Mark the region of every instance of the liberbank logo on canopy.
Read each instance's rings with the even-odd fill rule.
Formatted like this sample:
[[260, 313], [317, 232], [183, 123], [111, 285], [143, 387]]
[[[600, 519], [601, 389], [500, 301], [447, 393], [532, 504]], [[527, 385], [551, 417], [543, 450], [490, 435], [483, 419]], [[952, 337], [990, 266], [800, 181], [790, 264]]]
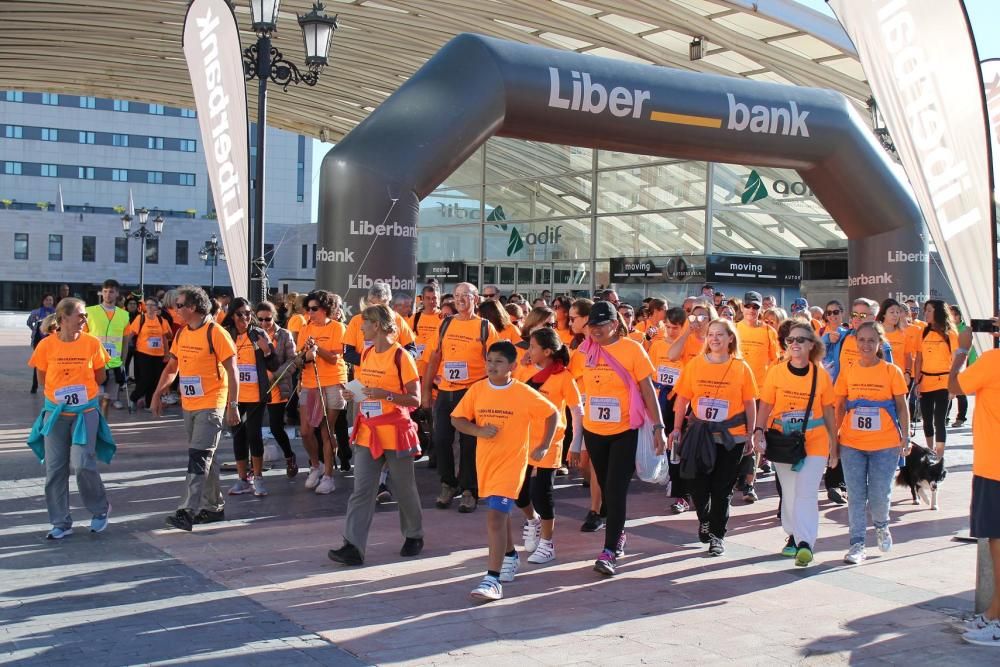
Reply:
[[[595, 81], [590, 73], [570, 70], [568, 74], [559, 68], [549, 67], [549, 107], [585, 113], [600, 114], [607, 112], [616, 117], [644, 118], [643, 107], [645, 102], [655, 105], [650, 90], [628, 87]], [[737, 99], [735, 95], [727, 92], [728, 116], [725, 122], [725, 129], [744, 132], [810, 137], [806, 120], [810, 113], [799, 108], [796, 102], [790, 100], [786, 106], [771, 107], [757, 104], [751, 105]], [[724, 119], [716, 117], [674, 113], [665, 111], [651, 110], [649, 116], [652, 121], [722, 129]]]

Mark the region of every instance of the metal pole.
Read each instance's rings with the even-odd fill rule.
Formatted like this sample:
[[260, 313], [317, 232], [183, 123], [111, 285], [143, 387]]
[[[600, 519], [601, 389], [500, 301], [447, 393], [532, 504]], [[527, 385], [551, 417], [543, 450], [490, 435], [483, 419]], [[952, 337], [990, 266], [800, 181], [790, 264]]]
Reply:
[[267, 114], [267, 83], [271, 70], [271, 40], [269, 36], [259, 37], [257, 44], [258, 54], [257, 76], [259, 83], [258, 87], [256, 157], [254, 216], [249, 242], [249, 270], [250, 280], [248, 297], [252, 303], [258, 303], [264, 300], [264, 230], [265, 143]]
[[146, 231], [143, 227], [140, 231], [141, 246], [140, 269], [139, 279], [140, 285], [140, 292], [143, 298], [145, 294], [144, 287], [144, 268], [146, 256]]
[[214, 292], [215, 284], [215, 270], [217, 263], [217, 249], [213, 248], [211, 251], [212, 255], [211, 272], [211, 292]]

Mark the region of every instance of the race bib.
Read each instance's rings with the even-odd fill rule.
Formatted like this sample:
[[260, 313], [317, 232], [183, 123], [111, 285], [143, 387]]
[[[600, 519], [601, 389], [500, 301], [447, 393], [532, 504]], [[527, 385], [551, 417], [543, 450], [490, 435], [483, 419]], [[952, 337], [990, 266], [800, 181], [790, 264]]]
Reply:
[[416, 352], [414, 359], [421, 360], [427, 345], [417, 343], [419, 344], [415, 344]]
[[73, 385], [60, 388], [55, 391], [55, 396], [56, 402], [69, 406], [81, 405], [87, 402], [88, 398], [87, 392], [84, 385]]
[[592, 422], [616, 423], [621, 421], [621, 407], [618, 399], [611, 397], [591, 397], [589, 404], [589, 417]]
[[672, 386], [676, 385], [680, 373], [680, 369], [668, 366], [659, 366], [657, 370], [658, 383], [661, 384]]
[[204, 392], [202, 384], [202, 380], [200, 376], [180, 376], [180, 385], [182, 397], [191, 398], [201, 397], [204, 396]]
[[852, 429], [857, 431], [876, 432], [881, 430], [881, 412], [880, 408], [874, 407], [856, 407], [852, 412], [851, 421]]
[[149, 337], [147, 340], [147, 346], [151, 349], [162, 349], [162, 339], [159, 337]]
[[715, 422], [722, 422], [728, 418], [729, 410], [729, 401], [723, 399], [702, 397], [698, 399], [697, 406], [697, 414], [698, 418], [704, 421]]
[[102, 344], [108, 355], [113, 358], [117, 356], [117, 345], [112, 342], [106, 342]]
[[468, 380], [469, 376], [467, 363], [463, 361], [461, 362], [444, 362], [444, 379], [448, 381], [461, 381]]
[[238, 364], [238, 381], [242, 384], [256, 384], [258, 380], [257, 369], [255, 364]]
[[805, 419], [805, 410], [798, 410], [796, 411], [785, 411], [781, 416], [782, 428], [788, 432], [802, 430]]
[[378, 417], [382, 415], [382, 403], [378, 400], [366, 400], [361, 402], [359, 410], [368, 418]]

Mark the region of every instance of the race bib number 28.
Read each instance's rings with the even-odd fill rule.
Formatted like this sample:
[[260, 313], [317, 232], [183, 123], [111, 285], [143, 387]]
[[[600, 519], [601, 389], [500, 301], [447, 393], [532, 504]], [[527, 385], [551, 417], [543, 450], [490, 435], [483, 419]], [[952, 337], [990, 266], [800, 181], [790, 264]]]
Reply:
[[55, 391], [56, 402], [69, 406], [81, 405], [87, 402], [87, 392], [84, 385], [74, 385], [60, 388]]

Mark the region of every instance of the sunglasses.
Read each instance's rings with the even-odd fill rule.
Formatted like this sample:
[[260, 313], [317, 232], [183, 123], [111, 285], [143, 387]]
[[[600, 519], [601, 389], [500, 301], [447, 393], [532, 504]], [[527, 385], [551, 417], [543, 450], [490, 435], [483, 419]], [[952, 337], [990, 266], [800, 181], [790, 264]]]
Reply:
[[795, 344], [802, 344], [807, 342], [811, 342], [811, 338], [804, 336], [790, 336], [785, 338], [785, 344], [789, 346]]
[[836, 316], [841, 314], [843, 312], [840, 310], [828, 310], [826, 311], [825, 312], [825, 316]]
[[74, 314], [85, 320], [89, 319], [89, 317], [88, 313], [84, 312], [79, 312]]
[[855, 312], [851, 312], [851, 317], [857, 319], [865, 319], [869, 317], [870, 313]]
[[310, 306], [306, 308], [307, 311], [312, 312], [316, 312], [321, 310], [323, 309], [319, 306]]
[[175, 306], [178, 310], [179, 309], [190, 307], [189, 304], [181, 302], [175, 302]]
[[743, 307], [747, 309], [758, 310], [762, 307], [758, 304], [754, 303], [755, 304], [748, 304]]
[[234, 313], [235, 318], [236, 317], [245, 318], [250, 318], [252, 313], [248, 310], [244, 310], [246, 311], [238, 311]]
[[689, 315], [687, 319], [691, 322], [698, 322], [698, 323], [707, 321], [710, 317], [708, 315], [700, 314], [698, 315]]
[[544, 323], [544, 326], [550, 328], [555, 328], [557, 323], [549, 321]]
[[259, 322], [272, 322], [274, 318], [268, 317], [258, 317]]

